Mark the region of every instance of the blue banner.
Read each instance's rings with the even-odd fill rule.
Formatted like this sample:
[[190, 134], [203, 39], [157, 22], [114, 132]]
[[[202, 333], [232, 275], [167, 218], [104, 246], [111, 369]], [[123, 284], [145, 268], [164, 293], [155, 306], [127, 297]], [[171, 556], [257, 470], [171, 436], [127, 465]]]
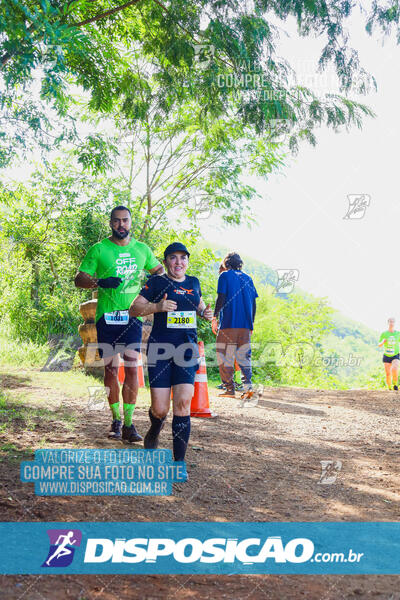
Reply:
[[185, 462], [174, 462], [171, 450], [147, 450], [61, 449], [35, 450], [35, 460], [20, 462], [20, 473], [21, 481], [34, 483], [36, 496], [73, 496], [162, 495], [172, 495], [172, 482], [184, 482], [187, 477]]
[[0, 535], [3, 542], [0, 551], [0, 574], [242, 574], [400, 574], [400, 523], [387, 522], [365, 523], [278, 523], [160, 522], [120, 522], [32, 523], [10, 522], [0, 524]]

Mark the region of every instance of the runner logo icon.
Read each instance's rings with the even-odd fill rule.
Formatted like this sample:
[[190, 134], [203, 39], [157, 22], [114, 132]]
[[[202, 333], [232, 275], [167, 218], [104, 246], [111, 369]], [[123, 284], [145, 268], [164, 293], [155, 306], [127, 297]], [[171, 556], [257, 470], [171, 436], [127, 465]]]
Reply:
[[276, 293], [282, 294], [285, 293], [287, 294], [292, 292], [294, 288], [295, 284], [299, 279], [299, 269], [277, 269], [276, 271], [278, 279], [276, 286]]
[[74, 557], [75, 549], [80, 546], [82, 538], [82, 534], [80, 530], [66, 529], [51, 529], [47, 531], [50, 542], [50, 546], [48, 554], [44, 562], [41, 566], [44, 567], [65, 567], [70, 565]]
[[367, 207], [369, 207], [371, 198], [369, 194], [349, 194], [347, 196], [349, 204], [347, 212], [343, 219], [359, 219], [363, 218], [366, 212]]

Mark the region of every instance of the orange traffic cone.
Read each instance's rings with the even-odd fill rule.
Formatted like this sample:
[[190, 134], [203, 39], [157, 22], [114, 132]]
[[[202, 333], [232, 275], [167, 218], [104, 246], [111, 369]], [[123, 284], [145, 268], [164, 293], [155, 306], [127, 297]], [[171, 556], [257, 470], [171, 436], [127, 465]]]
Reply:
[[200, 358], [200, 364], [195, 376], [194, 391], [194, 395], [191, 402], [191, 416], [194, 417], [211, 418], [217, 416], [212, 413], [209, 407], [209, 402], [207, 378], [206, 363], [205, 359], [204, 344], [201, 340], [198, 342]]
[[119, 383], [123, 384], [125, 376], [124, 365], [123, 359], [120, 356], [119, 360], [118, 373], [118, 379]]
[[[143, 354], [139, 353], [139, 357], [137, 365], [138, 367], [138, 379], [139, 387], [141, 388], [145, 387], [144, 375], [143, 366], [142, 355]], [[120, 356], [120, 359], [118, 371], [118, 379], [121, 384], [124, 382], [125, 374], [124, 366], [124, 362], [122, 358]]]

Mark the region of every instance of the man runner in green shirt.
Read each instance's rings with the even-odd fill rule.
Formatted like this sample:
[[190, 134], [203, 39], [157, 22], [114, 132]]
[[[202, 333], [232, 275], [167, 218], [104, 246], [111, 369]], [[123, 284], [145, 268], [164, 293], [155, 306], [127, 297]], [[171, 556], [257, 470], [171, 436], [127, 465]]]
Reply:
[[400, 343], [400, 332], [394, 329], [395, 323], [395, 318], [388, 318], [388, 329], [381, 334], [378, 346], [384, 348], [383, 361], [385, 369], [386, 380], [389, 391], [390, 390], [393, 382], [393, 389], [398, 391], [398, 371], [400, 360], [399, 361]]
[[[137, 364], [142, 334], [142, 323], [140, 318], [130, 318], [128, 309], [141, 288], [140, 275], [143, 269], [151, 273], [160, 275], [164, 273], [164, 269], [147, 245], [134, 239], [130, 234], [132, 223], [130, 210], [123, 206], [117, 206], [112, 210], [110, 218], [111, 236], [95, 244], [89, 249], [80, 266], [74, 282], [77, 287], [85, 289], [98, 288], [98, 300], [96, 314], [96, 326], [99, 351], [104, 361], [104, 385], [109, 390], [108, 397], [113, 419], [109, 437], [130, 443], [137, 442], [143, 439], [138, 433], [132, 421], [138, 390]], [[118, 366], [117, 354], [122, 354], [124, 360], [125, 378], [122, 390], [124, 417], [124, 424], [121, 431], [121, 421], [119, 399]]]

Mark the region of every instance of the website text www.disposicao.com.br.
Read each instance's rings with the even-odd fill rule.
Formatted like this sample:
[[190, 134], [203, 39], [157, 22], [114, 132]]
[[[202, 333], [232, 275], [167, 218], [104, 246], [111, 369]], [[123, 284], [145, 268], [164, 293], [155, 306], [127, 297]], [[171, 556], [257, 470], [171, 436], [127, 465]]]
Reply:
[[114, 563], [127, 563], [156, 562], [159, 558], [168, 557], [180, 563], [232, 563], [236, 561], [246, 564], [264, 563], [270, 559], [276, 563], [304, 563], [309, 561], [319, 563], [359, 563], [365, 554], [349, 549], [342, 552], [315, 552], [314, 542], [307, 538], [294, 538], [284, 544], [280, 536], [271, 536], [263, 540], [259, 538], [249, 538], [240, 540], [231, 538], [210, 538], [203, 541], [197, 538], [184, 538], [177, 541], [169, 538], [135, 538], [127, 539], [89, 538], [86, 545], [84, 563], [102, 563], [110, 561]]

